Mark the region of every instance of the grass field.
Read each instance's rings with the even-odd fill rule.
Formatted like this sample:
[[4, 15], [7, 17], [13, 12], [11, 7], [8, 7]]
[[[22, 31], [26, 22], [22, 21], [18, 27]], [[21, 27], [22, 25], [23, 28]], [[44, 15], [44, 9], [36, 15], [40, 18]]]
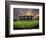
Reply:
[[38, 20], [30, 20], [28, 21], [20, 20], [18, 21], [14, 21], [14, 29], [35, 29], [39, 28], [39, 24]]

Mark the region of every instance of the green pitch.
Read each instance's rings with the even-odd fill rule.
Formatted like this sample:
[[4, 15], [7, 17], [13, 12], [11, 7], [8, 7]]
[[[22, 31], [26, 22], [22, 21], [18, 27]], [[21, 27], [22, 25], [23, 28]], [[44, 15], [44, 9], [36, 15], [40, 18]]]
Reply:
[[28, 21], [20, 20], [18, 21], [14, 21], [14, 29], [21, 29], [19, 28], [24, 29], [22, 28], [27, 29], [27, 28], [30, 29], [35, 29], [39, 27], [39, 23], [38, 20], [30, 20]]

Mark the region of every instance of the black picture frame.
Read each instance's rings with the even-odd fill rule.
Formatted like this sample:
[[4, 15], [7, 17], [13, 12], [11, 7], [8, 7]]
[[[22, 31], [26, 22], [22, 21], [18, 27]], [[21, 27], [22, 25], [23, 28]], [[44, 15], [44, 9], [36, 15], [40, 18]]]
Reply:
[[[41, 35], [45, 35], [45, 3], [35, 2], [24, 2], [20, 1], [22, 2], [18, 1], [5, 1], [5, 25], [6, 23], [5, 28], [5, 36], [8, 37], [15, 37], [26, 36], [34, 36]], [[9, 12], [10, 14], [9, 10], [10, 12], [9, 7], [10, 9], [9, 5], [11, 4], [15, 4], [16, 3], [27, 4], [31, 5], [29, 4], [36, 5], [42, 5], [43, 11], [42, 10], [43, 14], [43, 17], [42, 15], [43, 19], [43, 23], [42, 21], [43, 25], [43, 30], [42, 28], [43, 32], [44, 33], [37, 33], [31, 34], [33, 33], [29, 34], [31, 33], [27, 34], [20, 34], [16, 35], [18, 34], [10, 35], [9, 36], [10, 31], [9, 33], [9, 17], [10, 19], [9, 15], [10, 16]]]

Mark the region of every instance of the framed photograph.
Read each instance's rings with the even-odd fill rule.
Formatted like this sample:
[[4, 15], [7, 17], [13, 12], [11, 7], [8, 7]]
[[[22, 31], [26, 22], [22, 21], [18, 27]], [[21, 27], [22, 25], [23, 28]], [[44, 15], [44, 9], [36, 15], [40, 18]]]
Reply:
[[6, 29], [5, 27], [6, 31], [5, 34], [6, 32], [6, 37], [12, 37], [25, 36], [30, 36], [43, 35], [45, 34], [45, 6], [44, 8], [45, 4], [43, 3], [38, 2], [40, 3], [37, 2], [26, 2], [12, 1], [6, 1], [5, 4], [5, 9], [6, 7], [5, 12], [6, 10], [5, 16], [6, 20], [5, 18], [6, 24]]

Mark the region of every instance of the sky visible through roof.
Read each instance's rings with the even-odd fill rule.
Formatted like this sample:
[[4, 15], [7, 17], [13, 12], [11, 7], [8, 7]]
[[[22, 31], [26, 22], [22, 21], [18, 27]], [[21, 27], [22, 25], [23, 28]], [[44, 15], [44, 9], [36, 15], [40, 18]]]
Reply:
[[39, 14], [39, 9], [33, 9], [29, 8], [31, 9], [27, 8], [14, 8], [14, 16], [31, 16], [33, 14]]

